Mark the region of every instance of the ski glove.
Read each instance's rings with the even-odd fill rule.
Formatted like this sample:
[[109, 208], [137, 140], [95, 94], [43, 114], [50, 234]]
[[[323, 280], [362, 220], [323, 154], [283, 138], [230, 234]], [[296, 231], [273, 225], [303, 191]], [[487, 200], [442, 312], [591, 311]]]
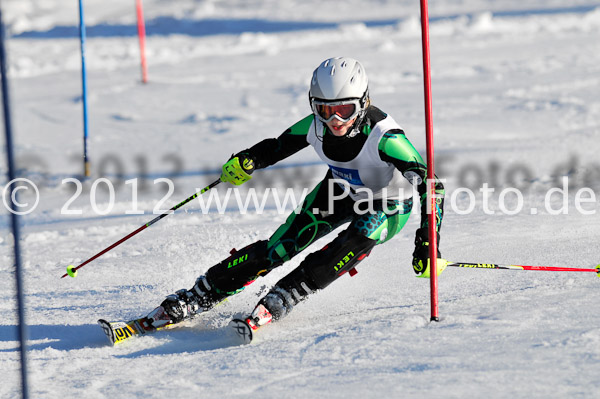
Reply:
[[[427, 227], [417, 229], [415, 240], [415, 249], [413, 253], [413, 258], [412, 265], [417, 277], [428, 278], [430, 277], [429, 246], [428, 232]], [[441, 254], [438, 247], [436, 264], [437, 268], [437, 275], [440, 275], [446, 267], [448, 262], [444, 259], [441, 258]], [[439, 242], [439, 233], [437, 233], [438, 244]]]
[[248, 155], [243, 153], [240, 153], [232, 156], [222, 167], [221, 181], [225, 182], [229, 182], [235, 185], [240, 185], [251, 179], [251, 175], [255, 168], [254, 160]]

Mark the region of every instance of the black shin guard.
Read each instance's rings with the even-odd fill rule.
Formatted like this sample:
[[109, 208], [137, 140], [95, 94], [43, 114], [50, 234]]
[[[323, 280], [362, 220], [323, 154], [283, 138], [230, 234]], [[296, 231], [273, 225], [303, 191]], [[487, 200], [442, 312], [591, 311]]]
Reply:
[[233, 250], [231, 256], [211, 268], [207, 271], [206, 276], [211, 285], [220, 293], [230, 295], [237, 293], [246, 285], [255, 280], [258, 276], [265, 275], [275, 267], [282, 263], [275, 263], [267, 257], [267, 241], [263, 240], [249, 245], [237, 251]]
[[377, 242], [360, 234], [352, 234], [352, 231], [344, 231], [335, 239], [329, 244], [319, 251], [311, 254], [303, 261], [299, 268], [291, 273], [290, 277], [299, 269], [302, 269], [302, 275], [306, 276], [311, 280], [313, 286], [317, 289], [324, 289], [340, 276], [356, 267], [370, 252]]
[[349, 231], [344, 231], [336, 239], [319, 251], [311, 254], [293, 271], [278, 282], [260, 302], [266, 307], [273, 316], [273, 320], [277, 320], [286, 316], [296, 304], [305, 299], [313, 292], [325, 288], [343, 274], [354, 269], [359, 262], [367, 256], [377, 242], [359, 234], [353, 234]]

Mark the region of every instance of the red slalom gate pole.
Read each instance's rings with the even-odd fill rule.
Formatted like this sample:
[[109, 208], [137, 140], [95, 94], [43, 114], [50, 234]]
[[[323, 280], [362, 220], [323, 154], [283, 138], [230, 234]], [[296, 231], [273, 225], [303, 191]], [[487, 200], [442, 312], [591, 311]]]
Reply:
[[140, 49], [141, 65], [142, 73], [142, 82], [147, 84], [148, 80], [147, 64], [145, 53], [145, 36], [146, 38], [145, 23], [143, 13], [143, 7], [142, 0], [136, 0], [136, 7], [137, 21], [138, 33]]
[[437, 258], [437, 245], [435, 189], [434, 156], [432, 110], [432, 98], [430, 64], [429, 28], [428, 13], [428, 4], [427, 0], [421, 0], [422, 53], [423, 61], [424, 83], [425, 114], [426, 130], [427, 164], [427, 194], [429, 238], [430, 280], [431, 306], [431, 321], [439, 321], [438, 310]]

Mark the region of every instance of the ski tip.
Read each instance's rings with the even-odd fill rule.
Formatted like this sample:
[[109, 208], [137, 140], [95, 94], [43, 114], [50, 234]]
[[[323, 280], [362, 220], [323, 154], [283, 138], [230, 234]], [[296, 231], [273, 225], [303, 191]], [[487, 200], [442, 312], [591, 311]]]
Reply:
[[234, 333], [237, 338], [241, 341], [241, 343], [246, 345], [251, 343], [253, 338], [252, 330], [250, 326], [243, 320], [239, 319], [234, 319], [230, 321], [228, 326]]
[[103, 319], [100, 319], [96, 322], [100, 325], [104, 332], [111, 345], [115, 345], [116, 338], [115, 337], [114, 332], [109, 322]]

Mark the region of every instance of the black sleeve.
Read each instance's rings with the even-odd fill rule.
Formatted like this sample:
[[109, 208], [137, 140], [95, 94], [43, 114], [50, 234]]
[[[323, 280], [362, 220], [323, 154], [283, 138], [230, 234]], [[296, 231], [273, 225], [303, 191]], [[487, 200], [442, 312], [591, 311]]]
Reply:
[[243, 154], [250, 157], [255, 161], [256, 169], [262, 169], [274, 164], [290, 156], [308, 146], [307, 135], [312, 124], [314, 117], [312, 114], [295, 124], [282, 133], [279, 137], [275, 138], [266, 139], [243, 151], [237, 154]]

